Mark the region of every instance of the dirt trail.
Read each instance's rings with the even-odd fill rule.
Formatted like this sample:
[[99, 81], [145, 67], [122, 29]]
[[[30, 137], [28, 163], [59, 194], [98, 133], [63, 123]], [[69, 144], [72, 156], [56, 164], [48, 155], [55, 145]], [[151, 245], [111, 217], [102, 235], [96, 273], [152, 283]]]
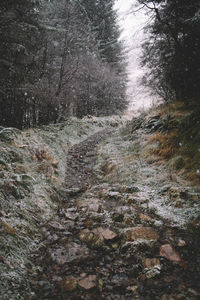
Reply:
[[67, 188], [71, 188], [75, 190], [82, 190], [87, 189], [87, 186], [93, 184], [97, 181], [96, 176], [93, 170], [96, 162], [97, 156], [97, 152], [96, 147], [101, 141], [106, 139], [107, 136], [113, 132], [113, 129], [106, 129], [96, 133], [77, 145], [73, 146], [68, 153], [67, 159], [66, 178], [65, 180]]
[[[146, 168], [145, 163], [142, 168], [140, 158], [136, 160], [134, 184], [117, 183], [115, 176], [118, 171], [114, 163], [110, 163], [108, 157], [101, 156], [100, 170], [97, 171], [98, 143], [104, 149], [125, 147], [126, 141], [118, 138], [119, 133], [114, 134], [114, 140], [108, 140], [103, 145], [102, 142], [111, 135], [111, 131], [107, 130], [98, 133], [72, 148], [69, 152], [67, 160], [66, 181], [66, 201], [60, 206], [54, 219], [43, 226], [41, 230], [44, 236], [45, 246], [38, 262], [42, 267], [39, 277], [34, 282], [37, 300], [44, 299], [48, 300], [85, 299], [101, 299], [114, 300], [118, 299], [161, 300], [197, 300], [200, 296], [200, 292], [198, 288], [199, 276], [199, 244], [197, 232], [179, 228], [167, 222], [146, 204], [149, 199], [144, 198], [144, 192], [141, 185], [149, 187], [144, 173], [145, 182], [141, 183], [140, 177]], [[108, 173], [110, 177], [106, 183], [99, 179], [100, 172], [103, 180], [104, 175]], [[116, 152], [116, 158], [120, 159], [120, 151]], [[140, 175], [136, 172], [140, 169]], [[120, 168], [123, 169], [125, 162]], [[154, 185], [158, 184], [154, 180]], [[151, 193], [155, 192], [152, 188]]]

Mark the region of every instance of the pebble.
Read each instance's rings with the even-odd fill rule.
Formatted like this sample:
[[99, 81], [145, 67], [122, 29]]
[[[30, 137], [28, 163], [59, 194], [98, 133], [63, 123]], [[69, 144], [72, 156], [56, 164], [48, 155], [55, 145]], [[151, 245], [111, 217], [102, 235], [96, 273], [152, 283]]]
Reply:
[[143, 265], [145, 268], [149, 268], [153, 267], [157, 265], [160, 265], [160, 260], [158, 258], [154, 258], [150, 259], [152, 258], [148, 258], [144, 260]]
[[139, 219], [142, 221], [152, 221], [152, 219], [148, 216], [144, 214], [140, 213], [142, 214], [139, 214]]
[[169, 260], [177, 262], [181, 262], [182, 260], [178, 252], [176, 251], [175, 250], [170, 244], [165, 244], [160, 247], [160, 256], [167, 258]]
[[130, 229], [126, 231], [126, 234], [127, 240], [131, 241], [135, 241], [139, 239], [150, 240], [158, 240], [159, 238], [159, 237], [158, 233], [151, 228], [149, 227], [136, 227], [131, 229]]
[[89, 276], [83, 279], [79, 280], [78, 285], [85, 290], [90, 290], [96, 287], [97, 283], [96, 280], [97, 282], [97, 276], [95, 275], [89, 275]]
[[69, 276], [65, 278], [60, 282], [61, 291], [63, 292], [67, 292], [74, 291], [77, 287], [77, 280], [76, 278], [72, 276]]

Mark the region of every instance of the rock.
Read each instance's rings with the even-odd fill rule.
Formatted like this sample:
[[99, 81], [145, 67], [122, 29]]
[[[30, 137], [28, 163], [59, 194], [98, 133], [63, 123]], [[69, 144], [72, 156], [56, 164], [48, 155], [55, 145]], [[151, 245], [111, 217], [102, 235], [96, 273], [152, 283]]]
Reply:
[[83, 242], [88, 243], [88, 244], [92, 242], [94, 238], [94, 233], [92, 232], [88, 229], [86, 229], [82, 230], [78, 235], [78, 238]]
[[116, 222], [122, 222], [124, 219], [124, 215], [121, 213], [113, 213], [112, 218], [113, 221]]
[[112, 231], [108, 229], [105, 229], [101, 227], [98, 227], [100, 228], [96, 228], [96, 229], [92, 231], [95, 233], [102, 235], [105, 240], [112, 240], [116, 238], [117, 236], [117, 234]]
[[150, 268], [146, 268], [143, 270], [143, 274], [141, 276], [142, 279], [146, 279], [144, 278], [150, 279], [155, 277], [160, 274], [161, 270], [161, 266], [159, 265], [155, 265], [155, 266]]
[[183, 247], [186, 246], [186, 242], [180, 238], [179, 238], [177, 246], [179, 247]]
[[163, 226], [163, 222], [160, 220], [155, 220], [153, 224], [155, 227], [161, 228]]
[[175, 300], [178, 298], [175, 298], [175, 297], [171, 295], [166, 295], [166, 294], [162, 296], [160, 300]]
[[158, 233], [151, 228], [149, 227], [134, 227], [136, 228], [128, 229], [126, 232], [126, 236], [128, 241], [135, 241], [139, 239], [150, 240], [158, 240], [159, 238], [159, 237]]
[[129, 255], [130, 253], [135, 254], [144, 250], [144, 248], [147, 249], [152, 249], [155, 245], [156, 240], [149, 240], [139, 239], [136, 241], [129, 241], [124, 243], [121, 247], [122, 251], [127, 253], [129, 257]]
[[66, 196], [70, 198], [70, 197], [74, 197], [81, 193], [82, 191], [83, 193], [83, 189], [78, 187], [78, 188], [65, 189], [64, 191]]
[[140, 191], [141, 190], [137, 187], [132, 185], [130, 186], [123, 186], [121, 190], [122, 192], [129, 193], [136, 193]]
[[56, 221], [53, 221], [49, 223], [49, 226], [53, 228], [54, 229], [59, 230], [63, 231], [61, 230], [65, 230], [65, 227], [61, 224]]
[[152, 219], [148, 216], [144, 214], [140, 213], [142, 214], [139, 214], [139, 217], [141, 221], [152, 221]]
[[171, 187], [168, 191], [169, 196], [172, 201], [178, 198], [179, 196], [180, 198], [180, 192], [181, 192], [180, 188], [176, 187]]
[[97, 285], [97, 276], [95, 275], [89, 275], [89, 276], [83, 279], [79, 280], [78, 285], [85, 290], [90, 290], [96, 287]]
[[50, 250], [49, 249], [52, 260], [58, 264], [59, 265], [63, 265], [66, 263], [74, 262], [78, 262], [83, 261], [89, 257], [89, 250], [86, 246], [82, 246], [76, 243], [70, 242], [72, 243], [68, 243], [66, 247], [62, 247], [52, 250], [54, 251]]
[[107, 197], [111, 199], [116, 199], [117, 200], [121, 198], [121, 194], [118, 192], [111, 191], [107, 193]]
[[111, 280], [112, 284], [113, 284], [117, 287], [128, 286], [129, 282], [127, 274], [122, 272], [117, 273], [116, 276], [115, 274]]
[[171, 187], [171, 185], [169, 184], [165, 185], [158, 191], [162, 194], [168, 191]]
[[181, 200], [177, 200], [175, 203], [175, 207], [178, 208], [183, 208], [183, 204]]
[[94, 232], [93, 230], [94, 236], [94, 237], [91, 244], [92, 247], [97, 248], [104, 246], [104, 239], [102, 234], [97, 232]]
[[78, 209], [84, 210], [90, 212], [94, 212], [98, 213], [100, 210], [100, 208], [99, 199], [86, 199], [77, 201], [76, 206], [77, 204]]
[[127, 287], [127, 290], [132, 292], [135, 293], [137, 291], [138, 287], [139, 286], [131, 286]]
[[91, 199], [87, 204], [87, 210], [93, 212], [99, 212], [100, 210], [100, 208], [99, 199]]
[[66, 211], [65, 216], [67, 219], [75, 221], [78, 217], [79, 216], [78, 213], [72, 212], [67, 212]]
[[77, 287], [77, 280], [76, 278], [72, 276], [69, 276], [65, 278], [60, 282], [61, 290], [63, 292], [69, 292], [74, 291]]
[[159, 266], [160, 264], [160, 260], [156, 258], [151, 258], [153, 259], [148, 258], [144, 260], [143, 265], [145, 268], [151, 268], [157, 265]]
[[59, 240], [59, 239], [58, 235], [54, 234], [51, 235], [51, 234], [47, 236], [47, 241], [50, 243], [54, 243]]
[[172, 246], [169, 244], [165, 244], [160, 247], [160, 256], [164, 257], [171, 261], [179, 262], [183, 261], [182, 260], [178, 252], [174, 250]]
[[110, 241], [114, 240], [117, 236], [118, 235], [108, 229], [105, 229], [101, 227], [92, 230], [86, 229], [82, 230], [78, 235], [78, 237], [81, 241], [86, 243], [90, 245], [91, 247], [95, 247], [94, 248], [103, 246], [105, 240], [110, 240]]

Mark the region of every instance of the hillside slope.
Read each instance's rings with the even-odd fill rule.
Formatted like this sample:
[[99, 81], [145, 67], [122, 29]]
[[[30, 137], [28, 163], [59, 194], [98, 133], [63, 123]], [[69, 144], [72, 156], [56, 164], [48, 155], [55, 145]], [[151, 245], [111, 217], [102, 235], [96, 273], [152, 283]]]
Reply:
[[119, 118], [89, 118], [80, 120], [72, 119], [62, 124], [46, 126], [21, 132], [12, 128], [2, 128], [0, 132], [1, 145], [0, 176], [1, 205], [0, 209], [1, 235], [0, 271], [2, 279], [0, 283], [1, 300], [22, 300], [108, 299], [173, 300], [199, 300], [200, 292], [198, 285], [200, 268], [199, 243], [200, 218], [199, 161], [199, 116], [193, 108], [187, 109], [181, 106], [165, 106], [141, 115], [131, 121], [125, 122]]
[[5, 300], [8, 299], [31, 299], [30, 278], [37, 272], [37, 268], [32, 264], [30, 254], [43, 247], [42, 235], [40, 231], [41, 225], [51, 219], [58, 207], [60, 201], [64, 201], [67, 197], [65, 190], [66, 164], [68, 151], [74, 145], [81, 142], [91, 135], [106, 128], [118, 126], [120, 122], [120, 118], [87, 118], [80, 120], [73, 118], [61, 124], [45, 126], [22, 131], [12, 128], [5, 128], [1, 127], [0, 132], [0, 246], [0, 272], [1, 276], [0, 287], [0, 298]]

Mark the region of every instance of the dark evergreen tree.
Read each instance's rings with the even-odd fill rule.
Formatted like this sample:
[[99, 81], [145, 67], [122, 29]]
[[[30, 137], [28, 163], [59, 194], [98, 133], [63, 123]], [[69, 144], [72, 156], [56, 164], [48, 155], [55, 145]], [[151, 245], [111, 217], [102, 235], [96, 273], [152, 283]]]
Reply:
[[149, 71], [145, 79], [146, 84], [147, 84], [155, 90], [167, 101], [175, 99], [187, 101], [193, 99], [199, 100], [200, 94], [200, 87], [199, 83], [200, 79], [200, 58], [199, 54], [200, 42], [200, 32], [199, 27], [200, 19], [199, 15], [200, 9], [200, 4], [199, 0], [193, 0], [189, 1], [183, 0], [139, 0], [140, 4], [146, 6], [148, 10], [154, 14], [154, 19], [152, 24], [147, 29], [150, 35], [147, 42], [144, 45], [143, 64], [149, 67]]
[[38, 54], [40, 33], [38, 26], [36, 9], [37, 1], [23, 0], [2, 0], [0, 4], [0, 84], [0, 121], [1, 125], [16, 126], [20, 128], [26, 123], [26, 119], [29, 113], [26, 109], [30, 104], [31, 99], [26, 86], [29, 84], [33, 84], [38, 75], [37, 54]]
[[92, 29], [95, 34], [96, 42], [98, 46], [102, 58], [103, 58], [109, 63], [115, 65], [121, 60], [122, 50], [119, 40], [120, 32], [117, 22], [117, 16], [116, 12], [113, 7], [114, 5], [114, 0], [100, 0], [102, 1], [94, 0], [79, 0], [80, 5], [83, 7], [83, 18], [92, 25]]
[[[80, 117], [89, 114], [98, 116], [119, 113], [126, 107], [125, 92], [125, 76], [121, 45], [118, 41], [119, 31], [116, 22], [116, 17], [111, 0], [89, 2], [88, 6], [80, 0], [73, 1], [67, 0], [2, 0], [0, 6], [0, 42], [0, 125], [13, 126], [20, 128], [60, 121], [62, 119], [72, 115]], [[90, 11], [94, 7], [93, 3], [97, 5], [93, 15]]]

